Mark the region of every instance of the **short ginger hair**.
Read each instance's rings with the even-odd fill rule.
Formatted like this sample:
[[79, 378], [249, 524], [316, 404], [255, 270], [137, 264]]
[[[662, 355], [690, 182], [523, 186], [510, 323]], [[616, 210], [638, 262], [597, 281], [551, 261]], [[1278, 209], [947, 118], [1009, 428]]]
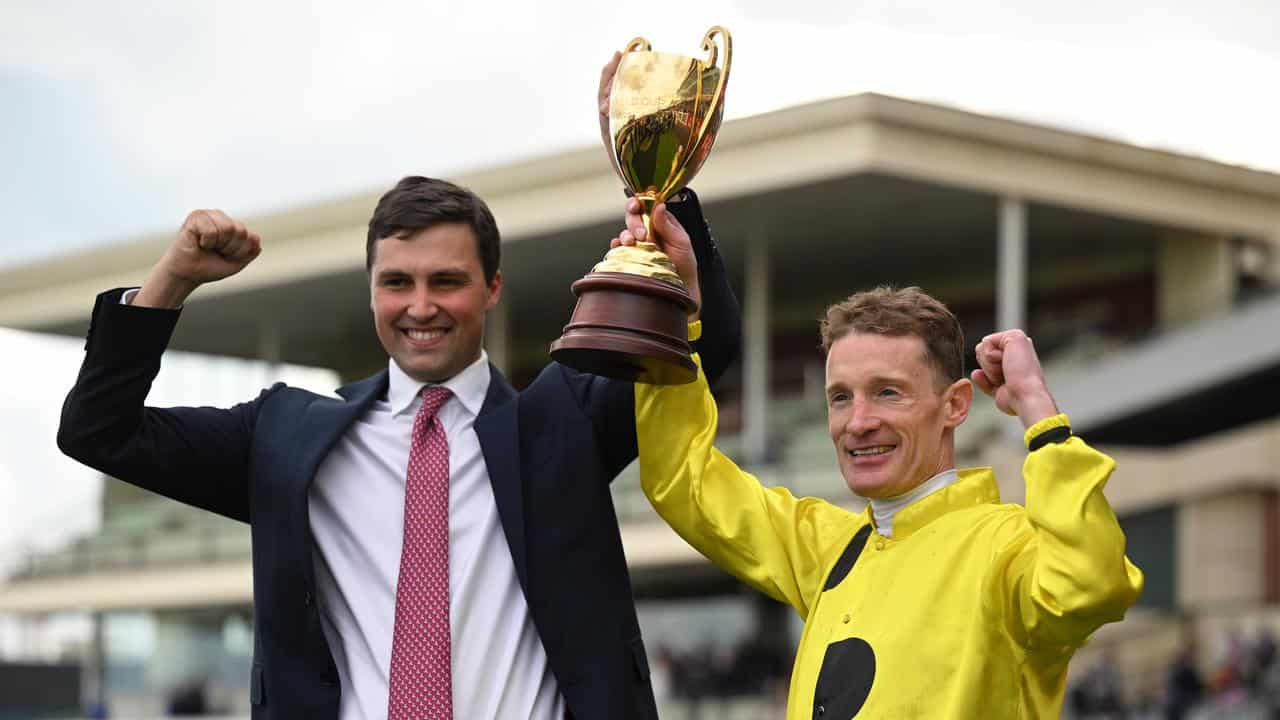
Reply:
[[881, 285], [871, 290], [855, 293], [843, 301], [829, 306], [819, 326], [823, 351], [828, 354], [833, 343], [852, 332], [893, 336], [914, 336], [920, 338], [925, 347], [926, 360], [940, 379], [940, 388], [964, 377], [964, 343], [963, 332], [955, 315], [941, 302], [915, 286], [899, 289]]

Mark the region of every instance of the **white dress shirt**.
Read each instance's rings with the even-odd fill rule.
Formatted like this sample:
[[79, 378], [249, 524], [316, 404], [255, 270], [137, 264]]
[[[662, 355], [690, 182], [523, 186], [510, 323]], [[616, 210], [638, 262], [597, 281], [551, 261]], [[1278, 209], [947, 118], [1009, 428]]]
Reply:
[[[388, 397], [379, 400], [346, 432], [321, 464], [309, 494], [310, 522], [315, 544], [314, 561], [323, 628], [338, 668], [341, 693], [340, 720], [374, 720], [387, 717], [396, 590], [403, 539], [405, 483], [413, 424], [424, 384], [411, 379], [391, 359]], [[438, 412], [449, 445], [449, 577], [452, 660], [453, 715], [457, 720], [564, 719], [565, 706], [529, 612], [500, 521], [487, 469], [473, 426], [490, 386], [490, 370], [485, 353], [481, 358], [444, 384], [454, 393]]]

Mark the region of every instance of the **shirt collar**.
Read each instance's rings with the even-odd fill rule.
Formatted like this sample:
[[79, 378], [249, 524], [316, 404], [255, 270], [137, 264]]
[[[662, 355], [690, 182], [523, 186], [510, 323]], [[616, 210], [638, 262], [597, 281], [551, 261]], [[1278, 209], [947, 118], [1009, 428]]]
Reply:
[[[988, 466], [954, 471], [958, 477], [955, 481], [927, 493], [899, 509], [892, 517], [892, 538], [903, 539], [949, 512], [984, 504], [999, 503], [1000, 499], [994, 471]], [[870, 503], [866, 511], [875, 526], [875, 514]]]
[[[491, 376], [487, 353], [482, 350], [479, 358], [447, 381], [438, 384], [448, 388], [453, 394], [473, 416], [477, 417], [486, 397]], [[416, 408], [421, 388], [437, 383], [423, 383], [408, 376], [393, 359], [389, 359], [389, 381], [387, 397], [392, 413], [397, 415]]]
[[895, 515], [901, 510], [931, 494], [959, 480], [957, 471], [953, 468], [936, 474], [905, 493], [891, 498], [872, 498], [869, 502], [877, 533], [885, 537], [893, 537], [893, 523]]

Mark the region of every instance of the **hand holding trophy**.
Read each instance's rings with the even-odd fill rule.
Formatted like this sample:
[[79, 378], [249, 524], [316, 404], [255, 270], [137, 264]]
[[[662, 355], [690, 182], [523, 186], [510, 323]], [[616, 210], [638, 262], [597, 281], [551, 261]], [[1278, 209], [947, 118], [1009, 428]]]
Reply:
[[[697, 377], [685, 328], [687, 315], [696, 308], [669, 258], [653, 242], [652, 209], [682, 189], [700, 169], [712, 147], [722, 119], [724, 91], [728, 79], [732, 48], [728, 31], [716, 25], [705, 34], [702, 46], [709, 56], [704, 60], [652, 51], [644, 38], [632, 39], [621, 57], [610, 91], [608, 129], [614, 167], [640, 204], [646, 235], [644, 242], [613, 248], [591, 272], [571, 286], [579, 301], [562, 336], [550, 346], [553, 359], [580, 370], [616, 378], [659, 384], [681, 384]], [[721, 51], [715, 39], [723, 43], [723, 61], [719, 63]]]

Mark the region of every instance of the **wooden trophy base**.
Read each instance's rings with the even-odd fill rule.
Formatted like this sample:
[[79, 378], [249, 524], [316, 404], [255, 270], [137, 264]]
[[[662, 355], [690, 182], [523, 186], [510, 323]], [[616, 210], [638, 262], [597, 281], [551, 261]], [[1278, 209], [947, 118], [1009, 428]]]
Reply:
[[691, 357], [692, 349], [687, 339], [688, 315], [697, 307], [684, 288], [643, 276], [616, 272], [591, 272], [570, 287], [578, 299], [572, 316], [561, 337], [550, 345], [551, 356], [556, 361], [581, 371], [617, 379], [660, 385], [684, 384], [696, 380], [696, 366]]

